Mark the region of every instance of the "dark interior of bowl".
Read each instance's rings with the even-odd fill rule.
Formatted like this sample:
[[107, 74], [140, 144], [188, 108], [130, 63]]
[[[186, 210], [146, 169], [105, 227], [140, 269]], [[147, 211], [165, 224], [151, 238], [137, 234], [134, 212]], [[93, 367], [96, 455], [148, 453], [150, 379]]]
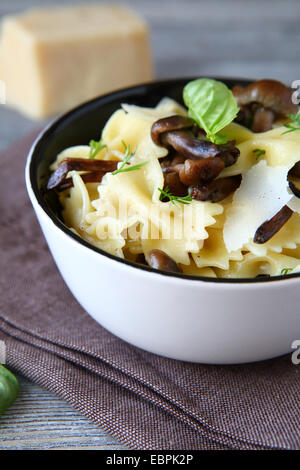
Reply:
[[[92, 246], [68, 230], [60, 219], [60, 207], [57, 195], [54, 191], [46, 192], [45, 187], [49, 177], [49, 166], [55, 161], [57, 154], [68, 147], [79, 145], [87, 145], [91, 139], [99, 140], [103, 128], [110, 116], [120, 107], [121, 103], [133, 104], [146, 107], [153, 107], [164, 97], [170, 97], [183, 105], [182, 94], [183, 88], [187, 82], [200, 77], [190, 77], [181, 79], [167, 80], [137, 86], [122, 90], [97, 98], [78, 107], [54, 121], [38, 138], [33, 148], [30, 169], [30, 175], [32, 186], [39, 203], [56, 224], [70, 236], [76, 239], [81, 243], [102, 254], [119, 261], [147, 270], [154, 271], [152, 268], [123, 260], [107, 253]], [[254, 279], [223, 279], [207, 278], [157, 271], [161, 274], [198, 280], [204, 280], [212, 282], [268, 282], [283, 278], [282, 276]], [[254, 80], [237, 79], [233, 78], [213, 77], [223, 82], [230, 88], [237, 84], [245, 86]], [[298, 274], [289, 274], [283, 279], [300, 276]]]

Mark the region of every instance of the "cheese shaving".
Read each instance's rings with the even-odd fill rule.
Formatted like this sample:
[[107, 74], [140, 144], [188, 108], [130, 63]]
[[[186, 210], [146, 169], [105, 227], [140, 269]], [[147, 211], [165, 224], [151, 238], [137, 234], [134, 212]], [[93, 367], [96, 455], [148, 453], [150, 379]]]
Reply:
[[[290, 209], [294, 211], [292, 212], [296, 212], [300, 214], [300, 198], [297, 197], [292, 195], [292, 196], [291, 200], [287, 204]], [[289, 190], [290, 194], [292, 193]]]
[[256, 231], [261, 224], [270, 219], [285, 205], [292, 199], [292, 195], [288, 191], [287, 175], [289, 168], [285, 166], [270, 167], [264, 159], [244, 173], [241, 185], [235, 193], [233, 198], [232, 207], [228, 210], [223, 232], [224, 241], [228, 252], [240, 249], [248, 242], [253, 239]]

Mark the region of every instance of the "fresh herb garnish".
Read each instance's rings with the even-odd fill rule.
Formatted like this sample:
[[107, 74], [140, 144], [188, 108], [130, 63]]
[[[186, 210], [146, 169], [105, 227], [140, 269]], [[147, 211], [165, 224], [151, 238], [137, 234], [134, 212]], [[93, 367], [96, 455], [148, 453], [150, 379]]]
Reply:
[[184, 197], [176, 196], [172, 195], [168, 187], [167, 186], [164, 190], [160, 188], [157, 189], [161, 192], [160, 198], [161, 202], [165, 197], [169, 199], [170, 202], [174, 205], [176, 205], [176, 203], [187, 204], [189, 204], [192, 200], [192, 199], [191, 195], [185, 196]]
[[183, 99], [185, 104], [188, 108], [188, 113], [195, 121], [200, 128], [204, 129], [209, 139], [216, 144], [223, 144], [227, 142], [227, 137], [218, 133], [234, 120], [239, 110], [235, 99], [231, 91], [224, 83], [212, 79], [202, 78], [190, 82], [184, 87], [183, 94]]
[[257, 148], [252, 151], [255, 155], [256, 156], [255, 160], [257, 161], [260, 157], [266, 153], [266, 151], [262, 149]]
[[89, 144], [90, 148], [89, 160], [90, 159], [94, 159], [99, 152], [104, 148], [107, 148], [107, 145], [103, 144], [102, 139], [101, 137], [99, 141], [91, 140]]
[[289, 272], [293, 270], [293, 268], [283, 268], [280, 273], [280, 275], [281, 275], [283, 276], [288, 274]]
[[284, 125], [288, 130], [282, 133], [282, 135], [295, 131], [300, 130], [300, 109], [299, 109], [296, 115], [290, 114], [286, 115], [291, 121], [292, 119], [292, 123], [288, 123]]
[[131, 152], [130, 147], [130, 145], [126, 145], [126, 144], [123, 140], [122, 142], [123, 144], [126, 149], [123, 161], [120, 167], [111, 174], [114, 175], [124, 172], [128, 172], [131, 171], [138, 170], [142, 167], [148, 163], [147, 161], [134, 165], [127, 166], [135, 154], [136, 150], [136, 147], [134, 151], [135, 152]]

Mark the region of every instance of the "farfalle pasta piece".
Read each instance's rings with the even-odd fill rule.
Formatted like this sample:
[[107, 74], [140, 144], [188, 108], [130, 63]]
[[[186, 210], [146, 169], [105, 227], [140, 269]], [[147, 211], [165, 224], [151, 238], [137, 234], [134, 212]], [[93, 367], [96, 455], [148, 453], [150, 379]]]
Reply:
[[[122, 249], [124, 245], [124, 241], [119, 232], [119, 226], [116, 221], [103, 217], [100, 222], [97, 218], [93, 224], [92, 216], [94, 212], [91, 202], [90, 196], [87, 187], [78, 173], [74, 172], [70, 172], [73, 180], [73, 186], [70, 190], [69, 195], [61, 195], [61, 201], [64, 208], [62, 214], [65, 222], [67, 226], [74, 229], [80, 236], [93, 245], [118, 256], [123, 257]], [[109, 232], [114, 235], [112, 238], [102, 237], [98, 236], [102, 233]]]
[[123, 110], [124, 109], [126, 113], [134, 115], [139, 119], [145, 119], [152, 123], [161, 118], [173, 115], [179, 115], [186, 116], [187, 112], [185, 108], [171, 98], [165, 97], [153, 108], [142, 107], [125, 103], [121, 104]]
[[[241, 136], [237, 142], [237, 146], [240, 151], [240, 155], [236, 163], [229, 167], [224, 169], [220, 176], [230, 176], [244, 173], [259, 161], [265, 160], [269, 166], [285, 166], [289, 169], [293, 167], [300, 159], [300, 132], [293, 132], [285, 135], [286, 128], [281, 126], [266, 132], [258, 133], [253, 133], [248, 130], [244, 133], [241, 133]], [[257, 149], [262, 150], [265, 152], [259, 157], [255, 151]], [[232, 132], [236, 129], [238, 131], [236, 127]]]
[[195, 263], [198, 268], [211, 267], [215, 267], [223, 269], [229, 269], [229, 262], [232, 260], [242, 260], [243, 256], [241, 250], [241, 249], [235, 251], [229, 252], [227, 250], [223, 238], [223, 234], [222, 229], [217, 229], [212, 226], [207, 229], [208, 234], [208, 238], [205, 239], [203, 246], [198, 253], [192, 255], [193, 259]]
[[296, 247], [292, 249], [286, 248], [283, 249], [282, 253], [288, 256], [293, 257], [299, 260], [300, 262], [300, 244], [296, 244], [298, 245]]
[[187, 275], [195, 276], [208, 277], [215, 278], [217, 277], [215, 272], [213, 268], [208, 267], [198, 268], [195, 263], [193, 261], [188, 265], [180, 265], [181, 268], [183, 273]]
[[[140, 237], [144, 252], [157, 248], [162, 249], [178, 263], [186, 264], [190, 263], [189, 253], [198, 252], [204, 240], [208, 236], [206, 227], [215, 223], [214, 216], [221, 213], [223, 209], [221, 205], [208, 202], [191, 201], [188, 205], [174, 205], [170, 202], [161, 202], [158, 188], [163, 186], [163, 174], [157, 158], [154, 154], [148, 151], [143, 156], [136, 154], [132, 160], [133, 165], [146, 160], [147, 164], [138, 171], [106, 175], [99, 186], [99, 198], [91, 203], [95, 211], [86, 217], [88, 224], [96, 221], [100, 224], [106, 213], [110, 214], [108, 219], [114, 228], [118, 228], [118, 237], [124, 237], [124, 244], [125, 240], [124, 231], [131, 232], [130, 238], [134, 239], [137, 225], [141, 229]], [[93, 233], [98, 237], [103, 225], [99, 225]], [[110, 237], [115, 236], [115, 231]]]
[[90, 151], [90, 147], [87, 145], [79, 145], [77, 146], [69, 147], [64, 150], [58, 154], [56, 159], [54, 163], [50, 166], [50, 171], [55, 171], [62, 162], [67, 158], [89, 158]]
[[154, 122], [161, 118], [176, 114], [186, 114], [183, 108], [176, 102], [168, 98], [163, 100], [154, 108], [146, 108], [133, 105], [123, 104], [123, 109], [119, 109], [110, 117], [103, 130], [102, 137], [103, 141], [107, 146], [110, 151], [115, 150], [124, 152], [124, 144], [129, 145], [132, 151], [136, 150], [136, 154], [143, 155], [145, 151], [151, 153], [158, 158], [166, 156], [168, 152], [165, 148], [155, 145], [151, 138], [151, 128]]
[[[67, 226], [91, 244], [119, 257], [138, 262], [145, 262], [144, 255], [153, 250], [161, 250], [173, 260], [184, 274], [196, 276], [237, 278], [282, 275], [300, 271], [300, 199], [290, 190], [287, 178], [289, 171], [300, 159], [300, 132], [282, 133], [287, 129], [280, 125], [267, 132], [255, 133], [233, 121], [221, 131], [241, 151], [236, 162], [222, 170], [214, 180], [228, 176], [241, 175], [241, 185], [218, 203], [193, 199], [190, 184], [181, 181], [183, 164], [190, 156], [183, 155], [172, 147], [159, 145], [151, 137], [151, 126], [160, 119], [175, 115], [187, 116], [187, 110], [170, 98], [163, 98], [154, 109], [125, 104], [110, 117], [103, 130], [100, 143], [104, 145], [93, 158], [97, 160], [118, 160], [117, 170], [101, 175], [99, 182], [95, 182], [80, 172], [70, 171], [66, 177], [71, 178], [74, 186], [58, 193], [63, 209], [62, 215]], [[258, 228], [281, 210], [283, 206], [288, 206], [294, 213], [266, 243], [254, 243], [254, 237]], [[91, 158], [91, 148], [88, 144], [68, 148], [59, 154], [51, 168], [54, 172], [65, 158]], [[166, 187], [170, 172], [173, 180], [182, 183], [177, 193]], [[194, 138], [203, 139], [200, 129], [194, 126], [184, 130]]]
[[85, 230], [86, 226], [85, 219], [87, 214], [91, 212], [92, 208], [90, 199], [88, 191], [82, 179], [78, 173], [74, 171], [70, 172], [73, 182], [73, 186], [70, 190], [69, 196], [64, 198], [64, 208], [62, 213], [64, 220], [68, 226], [73, 227], [80, 233]]
[[294, 213], [288, 221], [284, 225], [270, 240], [263, 244], [258, 244], [251, 241], [245, 244], [243, 249], [252, 253], [257, 256], [264, 256], [268, 252], [274, 252], [281, 253], [283, 249], [296, 249], [300, 241], [300, 216], [298, 213]]

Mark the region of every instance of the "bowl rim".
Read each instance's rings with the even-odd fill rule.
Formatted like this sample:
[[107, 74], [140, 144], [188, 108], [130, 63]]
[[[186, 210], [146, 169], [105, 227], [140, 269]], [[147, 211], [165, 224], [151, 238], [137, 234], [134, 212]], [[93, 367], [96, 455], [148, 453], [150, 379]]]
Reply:
[[39, 155], [39, 148], [43, 143], [45, 139], [49, 138], [62, 123], [74, 115], [79, 114], [85, 111], [88, 112], [89, 108], [97, 105], [101, 106], [114, 100], [120, 100], [120, 104], [129, 97], [139, 96], [148, 92], [153, 88], [162, 85], [179, 85], [180, 82], [187, 82], [199, 78], [211, 78], [222, 81], [244, 82], [256, 80], [242, 77], [235, 77], [213, 76], [206, 75], [205, 77], [199, 76], [173, 78], [169, 79], [155, 80], [124, 88], [96, 97], [77, 106], [53, 119], [42, 129], [34, 141], [29, 151], [26, 162], [25, 175], [27, 189], [30, 199], [30, 195], [34, 196], [36, 202], [39, 207], [48, 217], [56, 227], [73, 240], [100, 255], [122, 264], [145, 272], [157, 274], [170, 278], [175, 278], [187, 281], [199, 281], [214, 284], [257, 284], [274, 283], [278, 281], [286, 281], [300, 277], [300, 273], [287, 274], [283, 276], [280, 275], [263, 278], [218, 278], [192, 275], [181, 273], [177, 273], [164, 271], [121, 258], [91, 244], [69, 229], [53, 212], [46, 203], [42, 193], [38, 186], [38, 182], [35, 178], [34, 163]]

